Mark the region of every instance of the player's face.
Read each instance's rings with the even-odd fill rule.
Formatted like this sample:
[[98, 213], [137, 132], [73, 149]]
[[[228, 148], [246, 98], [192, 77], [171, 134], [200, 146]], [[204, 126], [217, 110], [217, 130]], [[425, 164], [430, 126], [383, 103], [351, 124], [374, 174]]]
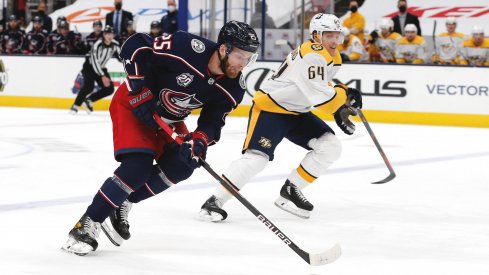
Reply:
[[322, 36], [322, 40], [321, 42], [322, 44], [327, 50], [332, 56], [336, 50], [337, 46], [342, 43], [343, 43], [344, 37], [341, 33], [342, 32], [323, 32]]
[[159, 33], [160, 31], [160, 29], [158, 28], [151, 28], [150, 32], [153, 34], [155, 34], [155, 35]]
[[34, 22], [33, 25], [34, 29], [38, 30], [42, 28], [42, 24], [38, 22]]
[[97, 34], [101, 33], [102, 29], [102, 27], [98, 25], [97, 25], [93, 27], [93, 31]]
[[104, 33], [104, 39], [107, 44], [110, 44], [114, 38], [114, 33], [106, 32], [108, 33]]
[[416, 36], [416, 32], [412, 31], [408, 31], [410, 32], [406, 32], [405, 35], [408, 40], [409, 41], [415, 40], [414, 39]]
[[457, 26], [457, 24], [453, 23], [455, 24], [446, 24], [446, 28], [448, 33], [452, 33], [456, 31], [455, 30]]
[[381, 32], [382, 36], [387, 37], [390, 33], [390, 29], [388, 28], [381, 28]]
[[[234, 48], [230, 54], [225, 58], [224, 63], [225, 75], [230, 78], [236, 78], [241, 70], [248, 65], [252, 64], [256, 59], [257, 55], [250, 52], [245, 51], [238, 48]], [[226, 45], [221, 45], [220, 49], [221, 56], [225, 56], [226, 49]]]
[[475, 43], [477, 47], [478, 46], [481, 45], [484, 39], [484, 33], [480, 33], [476, 34], [473, 34], [474, 45]]
[[60, 33], [64, 36], [65, 36], [69, 33], [69, 29], [67, 28], [60, 28]]
[[18, 21], [14, 20], [12, 20], [8, 22], [9, 28], [12, 29], [16, 29], [18, 25]]

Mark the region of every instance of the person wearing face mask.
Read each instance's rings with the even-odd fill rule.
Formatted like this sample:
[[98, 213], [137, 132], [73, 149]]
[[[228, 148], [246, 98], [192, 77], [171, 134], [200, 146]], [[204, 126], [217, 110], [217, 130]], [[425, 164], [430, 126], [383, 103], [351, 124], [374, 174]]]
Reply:
[[418, 17], [416, 15], [412, 14], [407, 11], [408, 10], [407, 1], [405, 0], [399, 0], [398, 3], [399, 14], [392, 18], [392, 19], [394, 23], [394, 32], [396, 32], [402, 35], [405, 35], [405, 26], [409, 24], [414, 24], [417, 29], [417, 33], [420, 37], [422, 34], [421, 29]]
[[176, 9], [176, 5], [175, 0], [169, 0], [167, 1], [168, 9], [168, 13], [161, 18], [160, 24], [161, 32], [165, 35], [169, 35], [175, 33], [178, 29], [178, 10]]
[[111, 12], [106, 15], [106, 25], [110, 25], [114, 28], [115, 36], [116, 39], [119, 39], [120, 35], [126, 30], [128, 21], [133, 20], [133, 15], [132, 13], [122, 9], [122, 0], [114, 0], [114, 6], [115, 10]]
[[37, 15], [41, 18], [43, 22], [43, 26], [42, 28], [46, 30], [48, 33], [52, 31], [52, 20], [46, 13], [46, 5], [45, 1], [40, 1], [38, 7], [37, 11], [38, 9]]
[[349, 29], [350, 33], [354, 35], [359, 38], [362, 42], [363, 44], [364, 38], [365, 19], [364, 17], [358, 10], [359, 5], [357, 0], [352, 0], [349, 4], [350, 15], [343, 21], [343, 26]]

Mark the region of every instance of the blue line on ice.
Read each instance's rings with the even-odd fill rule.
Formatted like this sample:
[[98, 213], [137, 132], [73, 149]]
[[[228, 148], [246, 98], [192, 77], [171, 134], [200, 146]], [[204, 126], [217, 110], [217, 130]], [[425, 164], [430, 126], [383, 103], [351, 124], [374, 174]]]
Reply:
[[[88, 202], [94, 197], [91, 195], [89, 196], [83, 196], [63, 198], [39, 201], [35, 201], [10, 204], [0, 204], [0, 212], [4, 212], [37, 208], [56, 206]], [[409, 166], [432, 163], [468, 159], [482, 157], [489, 157], [489, 152], [479, 152], [477, 153], [471, 153], [448, 156], [433, 157], [429, 158], [407, 160], [395, 162], [392, 163], [394, 169], [398, 166]], [[382, 163], [377, 163], [377, 164], [348, 167], [336, 168], [328, 170], [328, 174], [349, 172], [384, 168], [386, 166]], [[190, 185], [181, 184], [170, 189], [166, 192], [179, 191], [183, 191], [210, 188], [214, 186], [214, 182], [209, 181]], [[286, 174], [276, 174], [278, 175], [262, 176], [256, 177], [249, 182], [252, 183], [275, 180], [285, 179]]]

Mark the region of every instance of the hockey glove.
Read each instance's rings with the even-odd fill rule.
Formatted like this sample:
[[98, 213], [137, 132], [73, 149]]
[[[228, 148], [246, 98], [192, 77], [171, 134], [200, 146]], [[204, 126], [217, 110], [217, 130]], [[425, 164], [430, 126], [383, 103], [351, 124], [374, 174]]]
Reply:
[[362, 96], [360, 91], [354, 88], [348, 88], [346, 93], [349, 101], [347, 105], [352, 106], [350, 107], [361, 109], [363, 105], [362, 102]]
[[140, 93], [134, 94], [129, 94], [128, 99], [129, 97], [129, 104], [131, 105], [133, 114], [142, 122], [146, 125], [152, 127], [150, 128], [158, 129], [158, 125], [153, 118], [153, 114], [156, 109], [156, 101], [153, 96], [151, 92], [148, 88], [144, 87]]
[[208, 140], [207, 136], [204, 132], [200, 131], [196, 131], [185, 135], [184, 139], [184, 143], [181, 144], [179, 151], [179, 156], [182, 161], [188, 166], [194, 169], [200, 167], [199, 157], [205, 159], [208, 144]]
[[355, 125], [349, 120], [349, 116], [352, 115], [356, 115], [353, 110], [349, 107], [345, 105], [343, 105], [335, 112], [334, 117], [335, 121], [338, 126], [344, 133], [348, 135], [352, 135], [354, 133], [355, 129]]

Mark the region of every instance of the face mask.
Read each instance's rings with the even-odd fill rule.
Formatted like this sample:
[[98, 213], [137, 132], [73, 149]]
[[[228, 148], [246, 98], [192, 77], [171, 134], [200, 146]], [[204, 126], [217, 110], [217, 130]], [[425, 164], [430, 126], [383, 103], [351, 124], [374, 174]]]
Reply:
[[176, 6], [172, 5], [168, 6], [168, 11], [170, 12], [174, 12], [176, 10]]
[[350, 9], [351, 12], [353, 13], [357, 12], [358, 8], [357, 6], [352, 6]]
[[406, 6], [400, 6], [399, 9], [400, 12], [402, 13], [406, 12]]
[[43, 10], [39, 10], [38, 13], [40, 15], [44, 15], [45, 13]]
[[120, 3], [116, 3], [115, 6], [116, 10], [120, 10], [122, 6], [122, 4]]

